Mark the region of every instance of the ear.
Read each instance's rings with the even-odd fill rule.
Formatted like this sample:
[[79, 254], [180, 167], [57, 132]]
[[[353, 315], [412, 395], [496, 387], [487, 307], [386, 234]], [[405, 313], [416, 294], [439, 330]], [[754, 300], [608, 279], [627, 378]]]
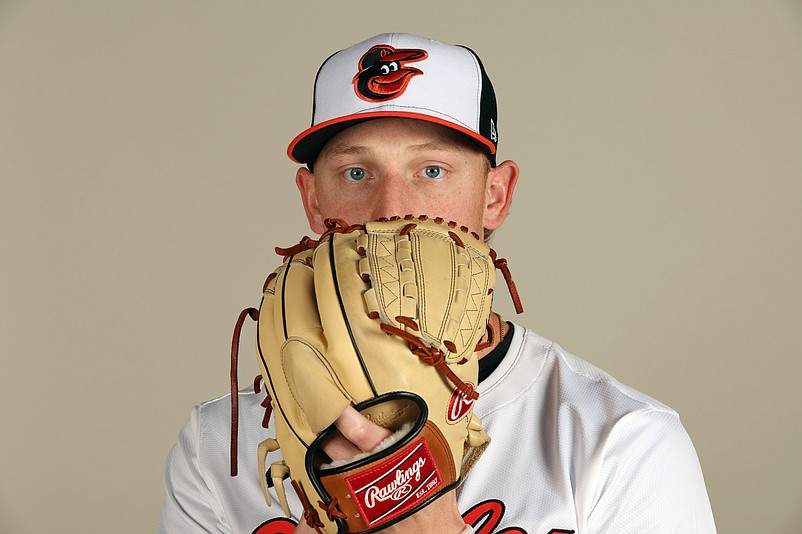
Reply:
[[320, 211], [315, 185], [315, 175], [305, 167], [300, 167], [296, 174], [296, 184], [300, 192], [304, 208], [311, 231], [321, 235], [325, 230], [322, 217]]
[[509, 211], [515, 186], [519, 175], [519, 168], [515, 162], [508, 160], [489, 170], [486, 186], [483, 224], [485, 229], [494, 230], [501, 226]]

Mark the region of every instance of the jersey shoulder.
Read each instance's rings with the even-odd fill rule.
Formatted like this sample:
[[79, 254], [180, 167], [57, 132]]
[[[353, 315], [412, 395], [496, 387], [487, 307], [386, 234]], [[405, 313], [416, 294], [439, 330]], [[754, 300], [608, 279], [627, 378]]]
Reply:
[[545, 398], [553, 398], [563, 406], [571, 406], [577, 410], [596, 412], [601, 416], [612, 417], [626, 413], [639, 412], [658, 412], [678, 416], [672, 408], [648, 395], [619, 381], [607, 372], [564, 349], [558, 344], [526, 328], [515, 324], [514, 336], [508, 352], [501, 364], [481, 385], [480, 390], [486, 397], [485, 410], [501, 406], [522, 397], [531, 398], [534, 392]]

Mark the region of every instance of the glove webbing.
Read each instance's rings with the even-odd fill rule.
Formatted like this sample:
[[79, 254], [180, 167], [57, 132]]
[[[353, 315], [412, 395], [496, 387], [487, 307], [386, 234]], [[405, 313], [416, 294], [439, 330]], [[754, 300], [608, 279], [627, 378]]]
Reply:
[[[315, 248], [329, 235], [335, 233], [348, 233], [358, 230], [364, 232], [367, 226], [363, 224], [356, 224], [350, 225], [341, 219], [327, 218], [323, 223], [328, 229], [321, 235], [319, 240], [314, 240], [305, 235], [298, 244], [286, 248], [276, 247], [275, 250], [277, 254], [285, 258], [306, 250]], [[522, 303], [506, 259], [497, 257], [497, 252], [491, 248], [489, 253], [495, 267], [500, 270], [507, 286], [515, 309], [517, 314], [524, 313]], [[395, 216], [389, 218], [383, 217], [377, 220], [381, 222], [396, 221], [402, 219], [411, 221], [415, 219], [428, 220], [429, 216], [423, 215], [415, 216], [408, 214], [403, 217]], [[457, 227], [457, 223], [453, 221], [446, 222], [442, 217], [436, 217], [432, 220], [438, 224], [444, 224], [453, 229]], [[465, 248], [463, 242], [458, 235], [453, 232], [448, 232], [449, 236], [461, 247]], [[400, 235], [405, 235], [415, 227], [414, 223], [406, 226], [400, 231]], [[470, 230], [465, 226], [460, 226], [460, 230], [479, 239], [478, 234]]]

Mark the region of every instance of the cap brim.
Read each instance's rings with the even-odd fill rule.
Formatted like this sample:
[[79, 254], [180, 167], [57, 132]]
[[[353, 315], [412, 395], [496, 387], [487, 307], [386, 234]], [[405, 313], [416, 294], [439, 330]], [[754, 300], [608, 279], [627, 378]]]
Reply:
[[490, 156], [495, 155], [496, 149], [494, 144], [482, 136], [468, 128], [444, 119], [425, 114], [396, 111], [375, 111], [345, 116], [318, 124], [306, 130], [294, 138], [287, 150], [288, 157], [297, 163], [306, 164], [314, 162], [321, 150], [331, 138], [350, 127], [365, 121], [381, 118], [409, 118], [441, 125], [465, 135], [477, 143]]

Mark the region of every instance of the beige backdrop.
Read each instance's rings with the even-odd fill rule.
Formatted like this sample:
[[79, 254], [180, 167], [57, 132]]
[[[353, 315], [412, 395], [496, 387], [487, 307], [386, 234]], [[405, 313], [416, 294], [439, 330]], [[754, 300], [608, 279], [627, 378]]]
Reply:
[[[163, 460], [193, 404], [227, 392], [230, 335], [240, 309], [257, 304], [264, 276], [278, 262], [272, 247], [292, 243], [307, 230], [284, 147], [309, 122], [312, 80], [319, 63], [333, 51], [382, 31], [409, 31], [471, 46], [481, 55], [495, 83], [500, 101], [501, 157], [517, 159], [523, 172], [512, 213], [494, 245], [509, 261], [528, 311], [516, 319], [678, 410], [699, 451], [720, 533], [802, 532], [802, 359], [800, 355], [802, 246], [802, 9], [799, 2], [766, 0], [454, 2], [411, 1], [393, 4], [364, 2], [30, 1], [0, 1], [0, 299], [0, 429], [0, 533], [154, 532], [157, 527]], [[257, 373], [247, 350], [240, 372], [243, 383]], [[502, 291], [501, 312], [513, 316]], [[246, 328], [245, 347], [253, 343], [253, 332]]]

